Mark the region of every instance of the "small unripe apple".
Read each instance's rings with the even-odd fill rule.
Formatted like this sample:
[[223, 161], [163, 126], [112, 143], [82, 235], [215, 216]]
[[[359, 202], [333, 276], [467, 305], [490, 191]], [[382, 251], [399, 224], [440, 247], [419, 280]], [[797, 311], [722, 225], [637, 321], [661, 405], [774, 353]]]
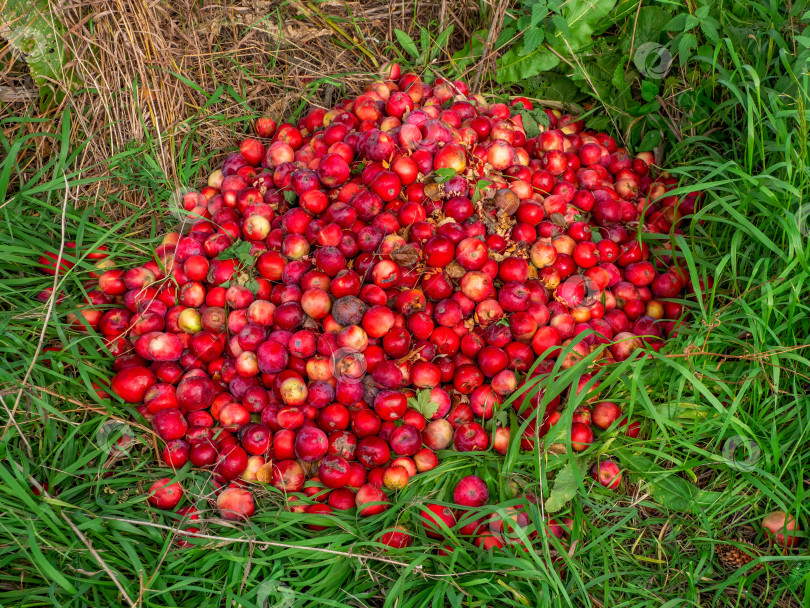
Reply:
[[216, 169], [209, 175], [207, 183], [209, 187], [217, 189], [221, 187], [224, 177], [223, 173], [220, 169]]

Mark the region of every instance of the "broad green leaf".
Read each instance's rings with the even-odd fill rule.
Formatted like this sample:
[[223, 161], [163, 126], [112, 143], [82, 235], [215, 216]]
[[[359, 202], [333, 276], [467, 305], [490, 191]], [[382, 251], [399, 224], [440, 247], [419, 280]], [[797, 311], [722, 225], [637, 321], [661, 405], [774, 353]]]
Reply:
[[431, 47], [430, 55], [431, 59], [436, 58], [441, 51], [445, 48], [450, 37], [454, 30], [454, 25], [451, 25], [444, 29], [437, 37], [435, 43]]
[[615, 451], [614, 455], [622, 462], [623, 466], [627, 468], [629, 472], [638, 474], [655, 472], [664, 470], [659, 467], [649, 458], [632, 452], [625, 448], [623, 448]]
[[545, 504], [545, 508], [549, 513], [553, 513], [563, 509], [568, 502], [576, 495], [580, 485], [577, 466], [575, 462], [571, 460], [564, 468], [557, 472], [551, 492]]
[[652, 151], [656, 147], [660, 145], [662, 140], [661, 130], [655, 130], [646, 132], [641, 142], [637, 147], [637, 152], [648, 151]]
[[398, 29], [394, 29], [395, 36], [400, 45], [409, 55], [415, 59], [420, 55], [418, 49], [412, 38], [405, 32]]
[[536, 136], [540, 133], [538, 122], [527, 112], [520, 112], [522, 119], [522, 123], [527, 137], [531, 138]]
[[641, 86], [641, 90], [642, 98], [646, 101], [651, 101], [656, 98], [659, 93], [659, 88], [657, 83], [653, 81], [648, 80], [644, 80]]
[[542, 22], [547, 16], [549, 12], [548, 8], [544, 2], [538, 2], [532, 6], [531, 11], [529, 23], [530, 27], [535, 27], [542, 23]]
[[622, 464], [634, 478], [647, 483], [655, 500], [663, 506], [675, 511], [684, 512], [696, 512], [712, 504], [722, 495], [718, 492], [703, 491], [694, 484], [678, 476], [677, 472], [665, 469], [657, 465], [650, 459], [645, 456], [634, 454], [624, 448], [614, 452]]
[[50, 10], [47, 2], [39, 1], [33, 3], [20, 0], [6, 0], [0, 8], [0, 37], [6, 39], [12, 48], [23, 57], [40, 92], [40, 105], [43, 109], [50, 106], [51, 101], [60, 102], [66, 92], [58, 85], [65, 84], [71, 88], [75, 83], [73, 78], [67, 78], [63, 72], [65, 53], [62, 37], [65, 31], [64, 26]]
[[[555, 49], [556, 53], [546, 46], [541, 46], [532, 52], [524, 54], [514, 46], [499, 59], [496, 79], [500, 83], [520, 82], [534, 77], [543, 72], [555, 68], [561, 61], [558, 55], [566, 56], [583, 49], [592, 43], [592, 35], [597, 27], [603, 27], [605, 20], [612, 22], [608, 16], [616, 4], [616, 0], [570, 0], [559, 6], [559, 14], [552, 16], [553, 26], [546, 34], [546, 42]], [[554, 9], [549, 3], [549, 8]]]
[[500, 49], [512, 41], [512, 38], [516, 35], [518, 30], [515, 24], [510, 26], [506, 26], [502, 29], [500, 34], [494, 45], [495, 51]]
[[685, 13], [680, 13], [672, 18], [665, 24], [664, 29], [666, 31], [680, 32], [684, 31], [685, 27], [687, 14]]
[[523, 56], [527, 55], [535, 51], [543, 42], [545, 38], [545, 30], [541, 27], [534, 27], [529, 29], [524, 33], [523, 44], [520, 54]]
[[467, 41], [462, 49], [453, 54], [452, 59], [455, 64], [457, 70], [460, 72], [464, 71], [467, 67], [479, 59], [483, 54], [485, 46], [484, 42], [488, 33], [486, 30], [479, 30], [473, 34], [470, 40]]
[[[566, 50], [570, 47], [573, 51], [577, 51], [591, 44], [591, 36], [598, 27], [604, 27], [605, 22], [613, 22], [611, 12], [616, 4], [616, 0], [573, 0], [565, 3], [561, 10], [561, 15], [567, 21], [569, 28], [568, 34], [557, 32], [555, 37], [561, 41], [554, 47], [561, 51]], [[561, 42], [563, 37], [568, 44]]]
[[636, 50], [645, 43], [650, 42], [658, 42], [663, 31], [670, 18], [670, 14], [658, 7], [652, 6], [644, 6], [638, 12], [638, 18], [636, 24], [635, 37], [630, 36], [622, 37], [620, 47], [626, 51], [629, 51], [632, 45]]
[[522, 30], [526, 30], [532, 27], [531, 20], [531, 15], [525, 14], [518, 18], [517, 23], [517, 27]]
[[254, 258], [250, 253], [252, 246], [251, 241], [243, 241], [241, 240], [236, 242], [226, 249], [221, 252], [216, 259], [223, 260], [236, 259], [245, 267], [251, 267], [254, 262]]
[[608, 129], [612, 126], [610, 120], [607, 116], [603, 115], [593, 115], [588, 118], [586, 122], [586, 126], [591, 129], [599, 131], [604, 131]]
[[420, 26], [420, 40], [421, 52], [419, 56], [420, 60], [422, 58], [431, 46], [431, 40], [430, 33], [426, 27]]
[[628, 77], [625, 70], [625, 62], [618, 62], [614, 67], [611, 79], [611, 83], [617, 90], [625, 90], [628, 86]]
[[583, 88], [589, 92], [595, 91], [599, 97], [610, 100], [611, 104], [618, 107], [626, 107], [634, 103], [630, 86], [632, 78], [625, 75], [627, 58], [618, 53], [606, 53], [586, 67], [587, 73], [579, 69], [575, 73], [580, 81]]
[[540, 132], [540, 128], [541, 124], [546, 129], [549, 125], [548, 117], [541, 108], [536, 108], [532, 110], [521, 110], [517, 112], [522, 118], [524, 129], [526, 132], [527, 137], [536, 137]]
[[701, 490], [694, 484], [674, 475], [670, 475], [650, 482], [650, 488], [655, 499], [663, 506], [672, 510], [682, 512], [697, 512], [711, 505], [722, 495], [718, 492]]
[[480, 179], [474, 184], [473, 190], [472, 203], [475, 204], [480, 200], [483, 194], [484, 189], [492, 183], [491, 181], [484, 179]]
[[433, 171], [436, 175], [435, 181], [438, 183], [444, 183], [455, 177], [457, 173], [454, 169], [450, 168], [440, 168]]
[[[598, 33], [602, 33], [612, 25], [611, 21], [618, 23], [623, 19], [629, 17], [635, 19], [635, 15], [639, 12], [639, 0], [618, 0], [615, 7], [611, 13], [611, 19], [605, 21], [605, 26], [599, 28]], [[641, 11], [645, 10], [642, 6]]]
[[684, 32], [688, 31], [699, 25], [699, 20], [693, 15], [686, 13], [680, 13], [669, 21], [665, 26], [665, 31]]
[[530, 96], [543, 99], [551, 99], [563, 102], [574, 102], [580, 94], [579, 88], [568, 78], [556, 75], [552, 73], [537, 79], [536, 86], [527, 86], [527, 92], [530, 91]]
[[520, 49], [513, 45], [498, 61], [498, 68], [496, 74], [496, 80], [501, 83], [519, 82], [536, 76], [542, 72], [553, 69], [560, 63], [560, 59], [545, 47], [541, 47], [526, 55], [521, 55]]
[[697, 40], [694, 34], [688, 33], [682, 34], [682, 36], [678, 45], [678, 52], [681, 65], [684, 65], [691, 55], [691, 51], [697, 47]]
[[660, 104], [657, 100], [653, 100], [644, 104], [635, 104], [627, 109], [629, 115], [636, 117], [644, 116], [657, 111], [660, 107]]
[[709, 18], [701, 21], [701, 29], [707, 39], [713, 43], [715, 43], [719, 41], [718, 25], [716, 20]]
[[552, 15], [551, 20], [554, 27], [558, 32], [561, 32], [564, 37], [570, 37], [570, 29], [568, 23], [565, 18], [560, 15], [554, 14], [556, 15]]
[[431, 400], [431, 389], [423, 389], [418, 391], [415, 398], [408, 398], [408, 404], [409, 406], [422, 414], [426, 419], [430, 420], [437, 412], [439, 408], [439, 404]]

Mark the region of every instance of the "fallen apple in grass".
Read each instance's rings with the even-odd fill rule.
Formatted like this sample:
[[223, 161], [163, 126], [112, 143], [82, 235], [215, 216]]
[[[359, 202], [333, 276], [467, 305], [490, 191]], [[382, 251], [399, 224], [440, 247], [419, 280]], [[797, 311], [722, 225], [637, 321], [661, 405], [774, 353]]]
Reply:
[[409, 530], [403, 526], [395, 526], [392, 528], [382, 533], [379, 539], [379, 542], [387, 546], [386, 550], [407, 548], [411, 546], [413, 540]]
[[457, 504], [470, 507], [478, 507], [486, 504], [489, 499], [489, 491], [485, 482], [479, 477], [475, 475], [470, 475], [461, 479], [456, 486], [453, 492], [453, 501]]
[[444, 538], [444, 533], [442, 526], [451, 529], [456, 525], [456, 519], [452, 510], [448, 507], [433, 503], [431, 503], [421, 510], [419, 514], [427, 535], [432, 538]]
[[357, 506], [359, 515], [363, 517], [367, 517], [381, 513], [389, 508], [390, 504], [387, 496], [380, 488], [370, 484], [366, 484], [359, 488], [355, 499]]
[[148, 491], [148, 500], [154, 506], [161, 509], [169, 510], [174, 508], [183, 499], [183, 489], [179, 482], [172, 483], [170, 478], [162, 478], [153, 482]]
[[802, 540], [801, 534], [801, 529], [794, 517], [780, 510], [770, 513], [762, 520], [761, 525], [764, 530], [770, 542], [777, 544], [785, 548], [791, 548], [797, 546]]
[[223, 519], [235, 521], [249, 519], [255, 512], [255, 507], [252, 493], [248, 490], [236, 487], [228, 487], [221, 492], [217, 498], [216, 504]]
[[606, 488], [617, 490], [621, 482], [622, 476], [619, 466], [614, 461], [603, 459], [594, 464], [590, 473], [591, 477], [601, 485]]

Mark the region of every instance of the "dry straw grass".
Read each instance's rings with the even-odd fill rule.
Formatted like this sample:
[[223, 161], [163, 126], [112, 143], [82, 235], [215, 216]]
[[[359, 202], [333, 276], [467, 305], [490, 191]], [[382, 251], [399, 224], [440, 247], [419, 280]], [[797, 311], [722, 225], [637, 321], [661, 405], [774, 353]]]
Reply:
[[[430, 3], [328, 0], [324, 1], [210, 0], [59, 0], [50, 2], [52, 14], [66, 26], [65, 44], [69, 59], [64, 70], [84, 86], [62, 102], [73, 106], [73, 141], [82, 141], [93, 136], [81, 161], [89, 176], [105, 173], [107, 159], [127, 147], [149, 140], [155, 142], [155, 155], [168, 184], [177, 181], [176, 140], [187, 132], [190, 117], [205, 123], [197, 132], [199, 151], [224, 150], [233, 145], [240, 133], [220, 118], [266, 114], [281, 119], [296, 107], [309, 83], [329, 75], [349, 92], [357, 92], [388, 56], [396, 27], [418, 37], [418, 23], [438, 32], [442, 24], [455, 23], [457, 40], [451, 40], [450, 48], [459, 48], [469, 31], [465, 23], [476, 16], [477, 4], [469, 0]], [[0, 90], [11, 103], [0, 104], [0, 115], [40, 114], [25, 64], [14, 57], [10, 48], [0, 43]], [[244, 98], [244, 103], [219, 102], [201, 110], [212, 92], [220, 85], [230, 86]], [[313, 92], [308, 103], [326, 106], [338, 100], [336, 87], [326, 85]], [[116, 195], [138, 206], [137, 194], [120, 189]], [[61, 116], [62, 106], [42, 115], [46, 118]], [[10, 139], [19, 135], [11, 125], [4, 134]], [[46, 159], [49, 148], [38, 150], [37, 157]], [[32, 171], [39, 159], [30, 158]]]

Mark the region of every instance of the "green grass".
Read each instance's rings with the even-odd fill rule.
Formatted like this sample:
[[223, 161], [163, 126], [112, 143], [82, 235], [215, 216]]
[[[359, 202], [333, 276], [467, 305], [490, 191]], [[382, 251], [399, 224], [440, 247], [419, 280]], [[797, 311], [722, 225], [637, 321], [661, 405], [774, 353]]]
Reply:
[[[668, 164], [682, 180], [682, 192], [704, 191], [703, 206], [676, 241], [684, 253], [694, 285], [712, 276], [714, 285], [688, 301], [693, 321], [663, 352], [600, 371], [599, 397], [614, 400], [644, 423], [641, 437], [632, 441], [613, 431], [580, 456], [509, 452], [505, 459], [492, 454], [443, 454], [441, 467], [414, 480], [381, 517], [363, 520], [350, 513], [322, 520], [330, 530], [314, 533], [301, 525], [302, 516], [280, 509], [284, 498], [272, 488], [257, 489], [259, 511], [248, 525], [230, 525], [217, 519], [207, 474], [185, 468], [176, 473], [207, 518], [193, 549], [178, 548], [175, 521], [145, 504], [144, 490], [162, 475], [149, 435], [138, 431], [132, 409], [97, 396], [91, 387], [111, 375], [98, 338], [71, 330], [66, 318], [78, 307], [91, 264], [85, 259], [57, 280], [67, 299], [54, 308], [45, 332], [45, 345], [62, 344], [62, 352], [34, 355], [49, 307], [34, 298], [54, 281], [38, 271], [37, 254], [60, 247], [63, 203], [66, 238], [89, 248], [105, 243], [122, 266], [144, 257], [166, 228], [166, 200], [177, 185], [195, 185], [214, 163], [195, 151], [194, 123], [176, 151], [182, 175], [162, 176], [151, 141], [109, 159], [110, 180], [97, 184], [102, 195], [111, 183], [142, 191], [144, 207], [124, 209], [114, 195], [100, 205], [77, 166], [82, 146], [68, 141], [71, 113], [63, 113], [54, 132], [36, 131], [37, 119], [21, 117], [3, 121], [30, 123], [32, 134], [12, 141], [1, 139], [0, 190], [0, 417], [4, 427], [0, 449], [0, 604], [11, 606], [119, 606], [133, 602], [143, 606], [609, 606], [801, 606], [810, 603], [808, 543], [784, 556], [768, 547], [756, 524], [769, 511], [783, 508], [810, 526], [807, 471], [810, 467], [810, 306], [810, 212], [800, 204], [810, 192], [806, 48], [797, 59], [777, 31], [759, 30], [747, 49], [719, 42], [719, 62], [708, 56], [699, 65], [712, 77], [699, 91], [715, 104], [710, 121], [668, 151]], [[533, 549], [486, 553], [449, 534], [456, 551], [444, 558], [435, 553], [442, 543], [423, 535], [418, 511], [427, 500], [447, 503], [456, 479], [474, 472], [487, 479], [498, 510], [525, 502], [518, 494], [532, 493], [531, 517], [541, 528], [549, 497], [558, 504], [553, 517], [573, 517], [579, 539], [569, 552], [556, 541], [544, 540]], [[742, 538], [760, 546], [764, 569], [726, 572], [715, 557], [715, 548]], [[586, 475], [589, 464], [601, 454], [619, 459], [628, 479], [617, 494], [593, 486]], [[400, 522], [415, 531], [413, 547], [385, 554], [375, 540], [381, 530]], [[32, 174], [23, 161], [46, 139], [54, 149], [42, 170]], [[129, 428], [140, 440], [125, 454], [109, 450], [111, 439]], [[584, 371], [576, 366], [547, 388], [549, 396], [560, 393]], [[34, 481], [48, 484], [50, 499], [34, 494]], [[570, 424], [570, 406], [562, 424]]]

